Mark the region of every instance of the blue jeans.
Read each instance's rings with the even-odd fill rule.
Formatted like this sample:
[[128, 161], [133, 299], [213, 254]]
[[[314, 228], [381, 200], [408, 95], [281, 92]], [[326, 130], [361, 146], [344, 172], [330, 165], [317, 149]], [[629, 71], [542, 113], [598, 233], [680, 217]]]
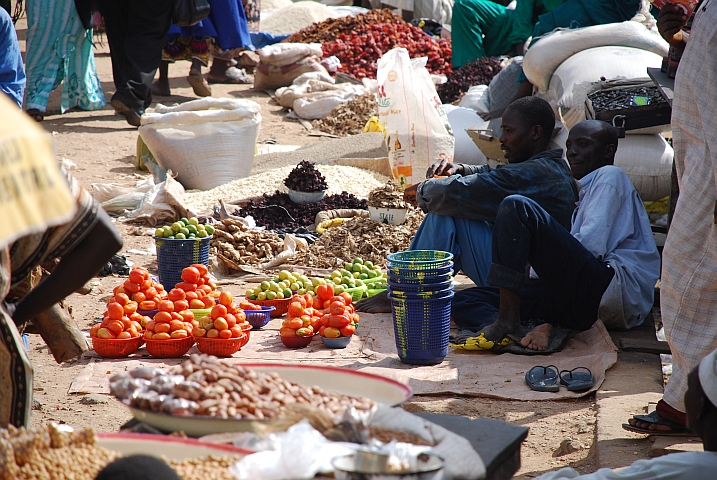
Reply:
[[[521, 294], [521, 317], [523, 321], [538, 319], [567, 328], [585, 330], [591, 327], [598, 317], [598, 309], [603, 294], [614, 276], [614, 272], [608, 264], [596, 258], [576, 239], [533, 200], [519, 195], [511, 195], [501, 202], [493, 229], [492, 262], [486, 281], [493, 287], [479, 287], [456, 292], [453, 302], [452, 316], [456, 324], [465, 328], [483, 328], [495, 320], [499, 305], [498, 288], [505, 288]], [[526, 267], [529, 263], [538, 275], [540, 280], [527, 280]]]
[[492, 230], [488, 222], [443, 216], [428, 213], [418, 230], [410, 246], [410, 250], [437, 250], [451, 252], [454, 256], [454, 272], [462, 271], [478, 286], [488, 285], [485, 280], [490, 266], [490, 258]]

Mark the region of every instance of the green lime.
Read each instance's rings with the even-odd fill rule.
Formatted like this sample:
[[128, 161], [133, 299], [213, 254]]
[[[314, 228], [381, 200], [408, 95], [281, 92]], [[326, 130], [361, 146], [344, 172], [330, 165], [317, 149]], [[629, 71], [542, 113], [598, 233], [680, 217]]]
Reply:
[[180, 222], [184, 224], [184, 226], [189, 225], [189, 222], [187, 218], [186, 217], [182, 217], [180, 220]]
[[364, 265], [370, 269], [373, 269], [374, 267], [374, 266], [373, 262], [369, 261], [365, 261], [364, 264]]
[[251, 300], [256, 300], [258, 299], [257, 295], [252, 294], [247, 297]]
[[[256, 295], [256, 299], [260, 301], [266, 300], [267, 298], [267, 292], [266, 292], [263, 291]], [[274, 294], [271, 292], [270, 292], [270, 293]]]
[[197, 234], [198, 232], [198, 230], [196, 226], [191, 224], [186, 227], [189, 232], [192, 233]]
[[360, 277], [361, 273], [359, 272], [354, 272], [352, 276], [354, 277], [352, 278], [356, 278], [355, 279]]
[[163, 237], [167, 237], [173, 235], [174, 233], [174, 231], [171, 226], [166, 226], [162, 227], [162, 229], [164, 232]]
[[353, 266], [353, 264], [351, 263], [346, 263], [344, 267], [346, 271], [347, 270], [351, 270]]
[[206, 232], [210, 235], [213, 235], [215, 228], [211, 225], [206, 225], [205, 228]]
[[162, 238], [164, 235], [164, 229], [162, 228], [157, 228], [155, 231], [155, 236], [159, 238]]
[[188, 219], [189, 226], [190, 225], [196, 226], [199, 225], [199, 221], [198, 221], [197, 217], [192, 217]]
[[337, 295], [339, 295], [345, 291], [344, 287], [342, 285], [338, 285], [334, 287], [334, 293]]
[[362, 280], [365, 280], [369, 278], [369, 275], [365, 273], [361, 273], [358, 278]]
[[363, 268], [361, 264], [354, 264], [353, 267], [352, 272], [354, 272], [354, 273], [358, 272], [360, 273], [362, 269]]
[[265, 293], [267, 301], [268, 300], [274, 300], [276, 297], [277, 296], [275, 292], [273, 291], [268, 291]]
[[300, 287], [299, 287], [298, 283], [294, 282], [296, 283], [292, 283], [289, 287], [290, 290], [294, 291], [299, 290]]
[[268, 290], [270, 287], [270, 283], [267, 281], [262, 281], [260, 285], [261, 290], [264, 291]]
[[199, 230], [197, 234], [195, 235], [200, 238], [204, 238], [208, 236], [208, 233], [204, 230]]
[[172, 235], [164, 238], [168, 239], [175, 239], [175, 236], [174, 235]]
[[186, 237], [183, 233], [179, 232], [175, 235], [176, 240], [177, 239], [186, 239]]
[[253, 290], [248, 290], [245, 292], [245, 296], [248, 297], [249, 297], [254, 294]]
[[356, 257], [353, 261], [354, 264], [358, 264], [363, 265], [364, 261], [360, 257]]
[[368, 278], [372, 279], [377, 277], [379, 275], [376, 271], [372, 270], [370, 270], [367, 275], [368, 275]]
[[291, 273], [286, 270], [283, 270], [279, 272], [279, 276], [280, 280], [284, 280], [288, 278], [290, 274]]
[[356, 286], [363, 286], [364, 284], [365, 283], [361, 280], [363, 279], [357, 279], [356, 282]]
[[185, 227], [181, 227], [179, 231], [179, 233], [181, 233], [186, 236], [185, 237], [189, 235], [190, 231]]
[[284, 289], [282, 293], [283, 293], [284, 298], [290, 298], [293, 294], [292, 290], [288, 288], [287, 288], [285, 289]]
[[189, 239], [196, 239], [197, 237], [194, 233], [190, 233], [187, 237]]
[[306, 289], [302, 288], [301, 288], [299, 289], [298, 289], [297, 293], [300, 295], [302, 295], [306, 293], [307, 292]]
[[182, 222], [174, 222], [171, 227], [174, 233], [175, 232], [179, 232], [180, 230], [183, 226], [184, 225], [180, 223]]

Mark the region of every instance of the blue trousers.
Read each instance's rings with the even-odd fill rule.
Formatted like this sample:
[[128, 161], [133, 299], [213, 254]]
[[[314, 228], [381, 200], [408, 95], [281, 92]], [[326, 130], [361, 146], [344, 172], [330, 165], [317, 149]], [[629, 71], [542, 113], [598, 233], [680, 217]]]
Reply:
[[462, 271], [478, 286], [487, 286], [485, 281], [490, 265], [492, 228], [486, 221], [477, 221], [437, 215], [429, 213], [425, 218], [418, 230], [411, 245], [409, 250], [437, 250], [451, 252], [454, 256], [454, 272]]
[[[603, 294], [614, 276], [614, 272], [608, 264], [596, 258], [576, 239], [533, 200], [519, 195], [507, 196], [500, 205], [493, 229], [492, 261], [486, 280], [490, 287], [478, 287], [456, 292], [452, 305], [452, 319], [463, 328], [480, 329], [494, 322], [499, 309], [499, 288], [505, 288], [521, 295], [521, 320], [539, 319], [568, 328], [583, 330], [590, 328], [597, 319], [599, 305]], [[539, 276], [539, 280], [527, 280], [526, 267], [529, 263]]]

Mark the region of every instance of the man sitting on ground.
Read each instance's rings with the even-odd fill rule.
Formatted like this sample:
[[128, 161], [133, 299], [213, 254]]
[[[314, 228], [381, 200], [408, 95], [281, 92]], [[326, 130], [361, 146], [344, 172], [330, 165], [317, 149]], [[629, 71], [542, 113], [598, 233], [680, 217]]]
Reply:
[[638, 460], [628, 467], [617, 471], [605, 468], [586, 475], [580, 475], [576, 470], [569, 468], [547, 473], [534, 480], [557, 480], [568, 479], [591, 480], [638, 480], [649, 479], [672, 480], [712, 480], [717, 472], [717, 349], [701, 361], [690, 373], [687, 378], [688, 388], [684, 397], [688, 428], [702, 439], [704, 452], [687, 452], [670, 454], [647, 460]]
[[[454, 271], [462, 270], [477, 286], [484, 286], [490, 263], [492, 228], [499, 206], [506, 196], [520, 194], [535, 201], [565, 228], [569, 228], [571, 215], [577, 200], [577, 187], [560, 149], [549, 150], [555, 122], [553, 110], [547, 102], [535, 97], [526, 97], [512, 103], [506, 110], [502, 118], [502, 134], [499, 140], [508, 164], [496, 167], [455, 164], [442, 160], [428, 169], [427, 180], [406, 189], [405, 197], [428, 213], [411, 244], [410, 250], [440, 250], [454, 253]], [[374, 313], [391, 311], [390, 303], [385, 293], [360, 302], [356, 305], [359, 311]], [[431, 178], [436, 176], [448, 176], [448, 178]]]
[[[553, 325], [580, 330], [589, 329], [599, 317], [608, 327], [625, 329], [640, 325], [652, 308], [654, 287], [660, 271], [660, 260], [645, 209], [629, 178], [620, 168], [613, 166], [617, 137], [616, 130], [605, 122], [589, 120], [578, 123], [571, 131], [567, 143], [567, 157], [574, 176], [580, 183], [579, 199], [569, 232], [534, 200], [518, 195], [509, 196], [501, 203], [493, 229], [493, 262], [486, 280], [493, 287], [479, 287], [457, 292], [453, 302], [452, 318], [458, 325], [483, 334], [488, 341], [501, 341], [506, 335], [519, 333], [521, 321], [545, 321], [522, 338], [521, 346], [541, 351], [547, 347]], [[528, 279], [527, 264], [537, 273], [538, 279]]]

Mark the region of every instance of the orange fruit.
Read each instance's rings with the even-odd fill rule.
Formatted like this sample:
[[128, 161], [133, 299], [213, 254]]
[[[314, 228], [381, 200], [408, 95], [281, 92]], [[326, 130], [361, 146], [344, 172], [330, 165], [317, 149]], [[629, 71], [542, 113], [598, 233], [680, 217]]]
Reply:
[[232, 332], [228, 329], [224, 330], [220, 330], [219, 333], [219, 338], [224, 339], [228, 339], [232, 337]]
[[174, 288], [168, 292], [168, 299], [175, 302], [179, 300], [183, 300], [186, 298], [186, 294], [184, 290], [178, 288]]
[[207, 329], [206, 336], [208, 338], [218, 338], [219, 334], [219, 331], [216, 329], [212, 328], [208, 330]]
[[197, 283], [201, 276], [200, 271], [196, 268], [191, 266], [183, 269], [181, 274], [181, 278], [186, 282], [191, 283]]
[[154, 333], [151, 338], [151, 339], [156, 340], [167, 340], [171, 338], [170, 334], [166, 332], [161, 332], [163, 333]]
[[170, 331], [174, 331], [182, 329], [186, 328], [185, 327], [183, 322], [179, 320], [172, 320], [169, 324], [170, 328]]
[[169, 323], [157, 323], [154, 328], [154, 332], [157, 333], [167, 333], [171, 331], [171, 328]]
[[128, 339], [132, 338], [131, 333], [128, 331], [123, 331], [116, 336], [117, 339]]
[[160, 311], [167, 312], [173, 312], [174, 310], [174, 304], [172, 301], [168, 300], [164, 300], [160, 302], [159, 303], [158, 307]]
[[184, 329], [180, 329], [178, 330], [172, 331], [170, 334], [171, 338], [175, 339], [186, 338], [189, 336], [188, 331]]
[[109, 318], [119, 320], [124, 316], [124, 308], [119, 302], [113, 302], [107, 305], [107, 311]]
[[231, 293], [226, 291], [220, 293], [219, 299], [219, 303], [227, 307], [231, 306], [233, 302], [233, 298]]
[[172, 318], [171, 313], [163, 311], [159, 311], [154, 317], [154, 321], [157, 323], [167, 323], [171, 322]]

